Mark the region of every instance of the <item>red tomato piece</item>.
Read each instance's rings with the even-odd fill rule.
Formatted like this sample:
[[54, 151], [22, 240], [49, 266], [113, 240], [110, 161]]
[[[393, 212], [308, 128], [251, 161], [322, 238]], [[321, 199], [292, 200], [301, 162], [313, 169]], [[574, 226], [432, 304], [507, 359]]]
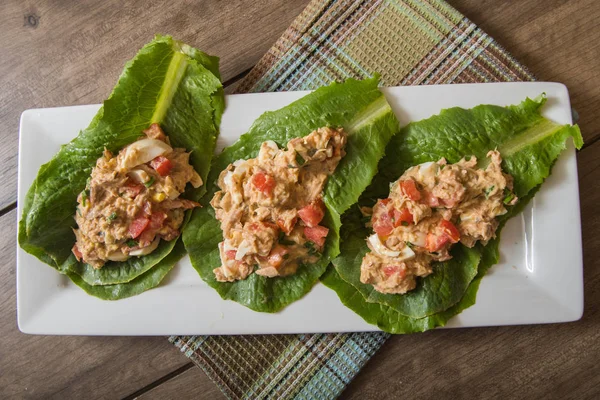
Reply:
[[390, 235], [394, 228], [394, 226], [392, 218], [389, 214], [389, 212], [382, 212], [379, 218], [373, 218], [373, 228], [376, 233], [380, 236], [386, 236]]
[[320, 199], [313, 202], [298, 210], [298, 214], [300, 218], [306, 225], [310, 227], [314, 227], [318, 225], [322, 220], [325, 214], [324, 205], [321, 199]]
[[77, 246], [77, 244], [75, 244], [72, 249], [72, 251], [75, 256], [77, 260], [77, 261], [81, 261], [82, 257], [83, 257], [81, 252], [80, 251]]
[[428, 191], [423, 191], [423, 193], [422, 202], [430, 207], [439, 207], [440, 203], [439, 198], [438, 198]]
[[432, 252], [436, 252], [442, 249], [449, 241], [448, 235], [437, 235], [430, 232], [427, 234], [426, 241], [426, 247], [427, 251]]
[[440, 224], [444, 232], [448, 238], [452, 243], [457, 243], [460, 239], [460, 233], [456, 227], [453, 223], [444, 219], [443, 218]]
[[410, 200], [417, 201], [421, 199], [421, 194], [417, 187], [415, 182], [414, 180], [409, 178], [410, 179], [401, 180], [400, 182], [400, 186], [403, 192]]
[[235, 260], [236, 255], [237, 251], [235, 250], [229, 250], [225, 252], [226, 258], [229, 260]]
[[291, 233], [297, 222], [298, 217], [294, 217], [291, 221], [286, 221], [282, 219], [278, 219], [277, 222], [277, 226], [284, 232], [288, 235]]
[[252, 176], [251, 180], [253, 185], [260, 191], [266, 195], [271, 196], [276, 183], [273, 177], [263, 172], [257, 172]]
[[325, 227], [321, 226], [317, 226], [313, 227], [304, 227], [304, 236], [310, 241], [321, 247], [324, 245], [327, 236], [329, 231], [329, 229]]
[[271, 251], [267, 259], [270, 266], [277, 268], [281, 266], [285, 260], [285, 256], [290, 252], [285, 246], [280, 245], [276, 245]]
[[403, 207], [401, 211], [399, 211], [396, 209], [393, 210], [394, 221], [394, 225], [395, 227], [399, 226], [404, 222], [408, 223], [409, 224], [413, 224], [414, 222], [414, 218], [412, 214], [410, 212], [407, 207]]
[[383, 271], [386, 276], [389, 277], [397, 273], [398, 273], [401, 279], [405, 277], [406, 275], [406, 270], [402, 266], [392, 265], [391, 266], [387, 266], [383, 268]]
[[163, 225], [167, 217], [167, 214], [161, 211], [157, 211], [159, 212], [154, 212], [151, 216], [150, 221], [149, 228], [155, 230], [159, 230]]
[[167, 158], [162, 156], [159, 156], [150, 161], [150, 166], [156, 170], [161, 176], [167, 176], [171, 170], [173, 166], [171, 161]]
[[144, 189], [143, 185], [137, 183], [130, 179], [129, 178], [125, 184], [125, 190], [130, 193], [133, 198], [134, 198]]
[[147, 228], [150, 223], [150, 219], [142, 215], [133, 220], [129, 227], [129, 233], [134, 239], [141, 235], [142, 232]]

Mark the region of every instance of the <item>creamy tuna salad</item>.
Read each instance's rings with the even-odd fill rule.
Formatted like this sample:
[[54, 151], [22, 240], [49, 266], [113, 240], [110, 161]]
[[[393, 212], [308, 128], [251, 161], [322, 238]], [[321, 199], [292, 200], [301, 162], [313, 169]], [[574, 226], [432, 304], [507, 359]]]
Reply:
[[129, 257], [147, 255], [156, 249], [161, 239], [168, 241], [173, 240], [179, 236], [185, 210], [200, 206], [195, 202], [179, 198], [189, 182], [195, 189], [202, 185], [202, 179], [189, 163], [190, 154], [181, 148], [172, 148], [169, 140], [158, 124], [153, 124], [144, 131], [145, 135], [135, 142], [123, 148], [116, 156], [106, 149], [94, 167], [85, 189], [78, 195], [75, 219], [79, 228], [75, 229], [76, 243], [71, 250], [78, 260], [89, 264], [96, 268], [100, 268], [108, 261], [126, 261]]
[[378, 292], [402, 294], [416, 288], [416, 277], [424, 277], [432, 273], [431, 262], [448, 260], [452, 257], [449, 252], [453, 244], [460, 242], [471, 248], [479, 241], [485, 244], [494, 237], [498, 224], [496, 217], [507, 212], [505, 206], [516, 204], [517, 198], [512, 191], [514, 179], [501, 171], [501, 155], [496, 151], [490, 151], [487, 155], [489, 163], [485, 169], [477, 167], [477, 160], [474, 156], [468, 160], [464, 159], [454, 164], [447, 164], [445, 159], [426, 163], [410, 168], [395, 182], [391, 185], [389, 198], [378, 200], [373, 209], [363, 208], [363, 215], [370, 217], [369, 225], [376, 232], [366, 239], [370, 251], [364, 256], [361, 266], [361, 282], [373, 285]]
[[300, 265], [313, 263], [317, 261], [324, 246], [329, 230], [320, 224], [325, 214], [322, 193], [327, 179], [335, 170], [341, 158], [345, 155], [346, 133], [340, 128], [322, 127], [306, 136], [290, 140], [286, 149], [279, 149], [275, 142], [267, 141], [262, 144], [257, 158], [237, 161], [227, 167], [219, 176], [218, 185], [221, 190], [216, 193], [211, 202], [221, 226], [224, 239], [219, 245], [222, 266], [213, 270], [216, 278], [223, 283], [247, 278], [252, 272], [267, 277], [284, 276], [294, 274]]

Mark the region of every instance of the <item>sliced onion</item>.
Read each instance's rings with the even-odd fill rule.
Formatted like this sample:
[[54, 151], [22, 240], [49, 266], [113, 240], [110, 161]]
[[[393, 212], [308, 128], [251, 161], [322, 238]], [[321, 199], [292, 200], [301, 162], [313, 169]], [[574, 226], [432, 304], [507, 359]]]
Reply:
[[429, 177], [434, 178], [438, 171], [439, 167], [438, 163], [432, 162], [427, 162], [418, 165], [419, 171], [418, 169], [419, 176], [422, 180]]
[[108, 255], [107, 259], [111, 261], [115, 261], [119, 262], [126, 261], [129, 257], [130, 256], [126, 254], [119, 250], [113, 252]]
[[128, 173], [128, 176], [133, 180], [138, 183], [144, 184], [150, 180], [150, 177], [146, 171], [139, 169], [134, 169]]
[[198, 188], [203, 185], [203, 181], [199, 174], [195, 171], [193, 171], [193, 174], [190, 180], [190, 182], [194, 188]]
[[160, 238], [157, 237], [150, 245], [139, 249], [133, 250], [129, 252], [129, 255], [134, 256], [142, 256], [147, 255], [154, 251], [157, 248], [160, 241]]
[[120, 167], [122, 169], [129, 169], [148, 162], [159, 156], [166, 154], [172, 151], [172, 149], [169, 145], [162, 141], [148, 138], [136, 141], [127, 147], [121, 160]]
[[243, 259], [243, 258], [247, 253], [251, 251], [251, 249], [247, 241], [243, 240], [238, 248], [236, 253], [235, 260], [239, 261]]
[[426, 233], [424, 232], [418, 231], [414, 233], [416, 238], [415, 239], [412, 243], [416, 246], [424, 248], [425, 246], [426, 248]]

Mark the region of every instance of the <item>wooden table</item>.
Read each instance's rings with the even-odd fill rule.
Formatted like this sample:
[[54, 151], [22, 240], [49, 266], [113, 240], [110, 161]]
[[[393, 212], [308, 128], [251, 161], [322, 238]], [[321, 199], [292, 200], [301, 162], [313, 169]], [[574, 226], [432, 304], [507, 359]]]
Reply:
[[[140, 0], [123, 5], [117, 0], [75, 2], [44, 0], [33, 1], [3, 0], [0, 5], [0, 120], [1, 124], [0, 165], [0, 260], [0, 398], [184, 398], [188, 397], [219, 398], [224, 397], [206, 376], [162, 337], [131, 338], [26, 336], [16, 328], [15, 273], [16, 189], [18, 124], [20, 112], [29, 108], [98, 103], [108, 95], [126, 61], [156, 32], [168, 33], [221, 58], [222, 74], [229, 90], [252, 67], [303, 8], [308, 0], [222, 1], [170, 1], [161, 6]], [[449, 2], [487, 31], [542, 80], [560, 81], [569, 86], [573, 107], [578, 111], [586, 145], [578, 154], [585, 265], [585, 312], [582, 321], [566, 324], [445, 330], [391, 338], [345, 391], [342, 398], [448, 397], [457, 398], [491, 397], [532, 398], [562, 397], [597, 398], [600, 394], [600, 343], [600, 214], [596, 210], [600, 201], [600, 118], [600, 4], [595, 0], [454, 0]]]

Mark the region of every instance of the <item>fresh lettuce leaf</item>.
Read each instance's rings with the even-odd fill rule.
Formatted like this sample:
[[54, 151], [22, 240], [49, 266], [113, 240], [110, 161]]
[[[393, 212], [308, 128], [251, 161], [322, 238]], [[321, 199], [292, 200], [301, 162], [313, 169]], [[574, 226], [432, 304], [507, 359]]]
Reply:
[[174, 240], [176, 243], [172, 251], [152, 268], [130, 281], [126, 283], [103, 285], [90, 285], [85, 282], [82, 277], [74, 273], [68, 272], [66, 274], [73, 282], [87, 293], [103, 300], [117, 300], [134, 296], [159, 285], [164, 278], [172, 269], [175, 265], [185, 254], [185, 248], [181, 240]]
[[[162, 242], [152, 254], [139, 258], [133, 257], [125, 262], [109, 262], [99, 271], [86, 264], [77, 262], [71, 252], [75, 239], [72, 230], [75, 226], [74, 216], [77, 195], [83, 190], [93, 167], [105, 148], [115, 153], [141, 136], [144, 129], [154, 122], [159, 123], [175, 147], [183, 147], [192, 152], [190, 162], [206, 182], [216, 141], [220, 119], [224, 109], [224, 95], [218, 72], [218, 60], [167, 36], [157, 36], [154, 40], [142, 48], [132, 61], [127, 63], [112, 93], [87, 128], [72, 141], [62, 147], [52, 160], [42, 166], [24, 201], [22, 218], [19, 224], [19, 243], [26, 251], [70, 277], [77, 275], [88, 285], [109, 285], [126, 283], [147, 272], [173, 251], [176, 241]], [[182, 196], [197, 200], [205, 191], [204, 186], [196, 190], [190, 190]]]
[[[183, 239], [194, 267], [203, 279], [225, 299], [231, 299], [256, 311], [275, 312], [305, 295], [312, 287], [325, 270], [331, 259], [339, 253], [340, 215], [356, 202], [361, 192], [367, 187], [377, 170], [377, 165], [390, 138], [399, 131], [399, 124], [384, 96], [377, 88], [378, 78], [371, 78], [363, 81], [349, 80], [322, 88], [279, 110], [265, 113], [256, 120], [248, 132], [214, 159], [208, 181], [207, 194], [203, 199], [203, 208], [195, 210], [191, 220], [183, 235]], [[223, 239], [219, 223], [214, 216], [214, 211], [208, 203], [218, 189], [216, 182], [221, 171], [236, 160], [256, 157], [262, 142], [273, 139], [281, 148], [292, 138], [305, 136], [317, 128], [324, 126], [343, 126], [349, 134], [346, 154], [327, 183], [324, 194], [324, 200], [327, 210], [324, 223], [330, 230], [322, 257], [317, 264], [301, 266], [296, 274], [288, 277], [266, 278], [253, 274], [243, 281], [224, 283], [215, 280], [213, 269], [220, 266], [218, 243]]]
[[[578, 149], [583, 143], [578, 126], [560, 125], [541, 117], [540, 110], [546, 100], [542, 95], [535, 100], [527, 99], [518, 105], [506, 107], [483, 105], [468, 110], [459, 108], [445, 109], [438, 115], [425, 120], [409, 124], [390, 141], [379, 167], [380, 171], [362, 197], [361, 202], [372, 204], [374, 199], [388, 197], [389, 183], [398, 179], [405, 170], [414, 165], [429, 161], [436, 161], [443, 157], [452, 163], [459, 161], [463, 156], [475, 155], [484, 164], [488, 150], [498, 148], [503, 156], [503, 170], [514, 177], [514, 190], [521, 200], [518, 207], [514, 207], [500, 219], [504, 221], [512, 216], [526, 204], [529, 194], [537, 188], [550, 173], [551, 168], [561, 151], [565, 148], [567, 138], [572, 137]], [[371, 231], [355, 222], [360, 217], [358, 209], [353, 209], [344, 218], [343, 239], [341, 255], [332, 261], [340, 278], [356, 288], [367, 302], [382, 304], [405, 316], [418, 319], [439, 313], [458, 303], [468, 289], [471, 282], [481, 271], [480, 259], [485, 258], [486, 248], [479, 244], [470, 250], [462, 245], [453, 246], [453, 260], [434, 264], [434, 273], [422, 279], [415, 290], [404, 295], [380, 294], [372, 286], [360, 283], [360, 266], [364, 255], [368, 250], [365, 240]]]

